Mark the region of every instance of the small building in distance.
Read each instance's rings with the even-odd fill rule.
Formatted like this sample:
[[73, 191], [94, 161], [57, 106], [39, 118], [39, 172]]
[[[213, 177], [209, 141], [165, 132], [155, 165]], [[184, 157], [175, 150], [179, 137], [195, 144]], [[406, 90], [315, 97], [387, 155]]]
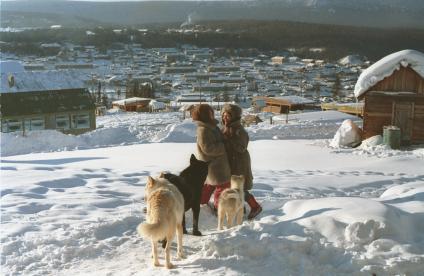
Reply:
[[149, 105], [152, 99], [148, 98], [132, 97], [133, 98], [129, 98], [112, 102], [112, 107], [116, 109], [119, 109], [124, 111], [139, 112], [150, 112], [151, 110], [150, 105]]
[[27, 131], [49, 129], [55, 129], [68, 134], [80, 134], [92, 130], [96, 128], [95, 109], [95, 104], [88, 90], [75, 72], [65, 71], [23, 71], [19, 72], [1, 72], [1, 89], [0, 93], [1, 105], [1, 132]]
[[313, 106], [315, 103], [314, 101], [298, 96], [284, 96], [280, 97], [255, 97], [253, 100], [253, 105], [257, 105], [254, 103], [257, 102], [266, 105], [262, 109], [262, 111], [275, 113], [277, 114], [288, 113], [289, 111], [302, 110], [309, 106]]
[[357, 98], [364, 101], [364, 106], [363, 129], [364, 139], [383, 133], [383, 126], [394, 125], [400, 128], [401, 132], [401, 142], [404, 144], [413, 144], [424, 143], [424, 54], [418, 51], [412, 50], [404, 50], [389, 55], [378, 61], [362, 72], [356, 84], [354, 93]]
[[271, 58], [272, 65], [273, 64], [283, 64], [285, 59], [285, 57], [281, 56], [275, 56]]

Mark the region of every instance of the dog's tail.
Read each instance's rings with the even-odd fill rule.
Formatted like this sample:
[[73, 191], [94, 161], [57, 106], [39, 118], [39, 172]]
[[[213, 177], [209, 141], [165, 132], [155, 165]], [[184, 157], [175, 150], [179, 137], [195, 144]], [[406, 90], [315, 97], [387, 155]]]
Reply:
[[164, 230], [166, 229], [166, 225], [165, 227], [166, 222], [162, 221], [160, 221], [152, 224], [146, 223], [142, 223], [138, 225], [137, 230], [140, 235], [146, 237], [151, 238], [154, 240], [159, 240], [163, 239], [166, 235]]
[[240, 197], [239, 193], [233, 190], [229, 190], [226, 192], [221, 194], [221, 197], [224, 199], [229, 199], [233, 198], [236, 199]]
[[167, 230], [168, 228], [169, 220], [165, 219], [165, 214], [161, 214], [161, 210], [152, 210], [152, 212], [156, 211], [157, 212], [157, 216], [153, 216], [157, 219], [151, 223], [143, 223], [139, 224], [137, 228], [137, 232], [142, 236], [146, 237], [151, 238], [154, 240], [160, 240], [166, 237]]

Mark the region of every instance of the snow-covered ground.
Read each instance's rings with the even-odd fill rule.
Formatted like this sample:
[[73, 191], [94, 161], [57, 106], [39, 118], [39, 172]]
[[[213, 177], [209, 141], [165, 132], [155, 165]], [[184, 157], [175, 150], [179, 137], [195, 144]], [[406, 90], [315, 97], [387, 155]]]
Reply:
[[[249, 146], [255, 180], [253, 193], [265, 209], [255, 221], [245, 221], [241, 226], [217, 232], [217, 220], [206, 206], [202, 207], [200, 217], [200, 230], [205, 234], [201, 237], [184, 235], [184, 246], [186, 259], [173, 261], [177, 268], [169, 271], [162, 267], [152, 267], [150, 255], [150, 242], [139, 237], [134, 229], [144, 218], [144, 188], [147, 175], [155, 175], [164, 170], [178, 172], [188, 165], [189, 155], [197, 149], [192, 140], [195, 127], [188, 121], [182, 121], [173, 114], [151, 118], [151, 125], [167, 124], [150, 133], [156, 140], [143, 139], [126, 141], [127, 132], [123, 132], [121, 141], [112, 144], [103, 134], [97, 144], [89, 138], [70, 137], [87, 143], [68, 147], [71, 151], [59, 146], [64, 136], [51, 137], [52, 133], [37, 134], [40, 138], [32, 136], [11, 138], [11, 134], [2, 135], [1, 185], [1, 275], [172, 275], [360, 275], [422, 275], [424, 268], [424, 149], [419, 147], [411, 148], [405, 151], [391, 150], [383, 146], [361, 147], [355, 149], [329, 148], [329, 140], [345, 117], [336, 113], [300, 114], [288, 124], [269, 125], [265, 123], [248, 128], [253, 140]], [[88, 137], [108, 128], [112, 137], [120, 137], [119, 133], [143, 122], [136, 114], [115, 114], [104, 118], [104, 127], [84, 136]], [[8, 148], [36, 142], [51, 141], [33, 148], [37, 153], [18, 155], [18, 150]], [[191, 231], [191, 210], [186, 223]], [[159, 260], [164, 263], [162, 249]], [[171, 256], [176, 255], [174, 243]]]
[[[1, 133], [1, 155], [6, 156], [41, 152], [74, 150], [144, 143], [167, 142], [195, 142], [195, 125], [191, 119], [183, 120], [182, 113], [152, 113], [120, 112], [112, 109], [107, 115], [97, 117], [97, 129], [93, 131], [77, 136], [71, 135], [66, 135], [56, 131], [37, 131], [27, 132], [24, 137], [21, 132], [15, 133]], [[352, 116], [335, 111], [327, 111], [289, 115], [289, 124], [285, 124], [285, 118], [275, 117], [274, 122], [277, 124], [270, 125], [267, 114], [259, 114], [263, 117], [264, 123], [247, 128], [251, 140], [274, 139], [301, 139], [332, 138], [334, 134], [343, 120], [357, 118]]]

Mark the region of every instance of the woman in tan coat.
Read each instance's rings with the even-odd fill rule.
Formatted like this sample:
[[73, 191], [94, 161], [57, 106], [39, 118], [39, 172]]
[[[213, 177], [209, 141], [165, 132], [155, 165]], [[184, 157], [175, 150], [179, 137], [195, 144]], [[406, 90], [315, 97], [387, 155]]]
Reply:
[[214, 207], [217, 208], [219, 196], [224, 189], [230, 187], [230, 182], [231, 174], [226, 151], [224, 144], [224, 138], [220, 130], [217, 126], [218, 122], [214, 117], [214, 111], [211, 106], [205, 104], [201, 104], [196, 106], [192, 112], [192, 118], [197, 124], [197, 147], [199, 160], [210, 162], [209, 166], [207, 179], [202, 191], [201, 204], [207, 204], [213, 192], [214, 192]]
[[258, 203], [252, 194], [247, 191], [252, 189], [253, 181], [253, 177], [251, 167], [251, 162], [250, 155], [247, 149], [249, 141], [249, 137], [246, 131], [240, 123], [242, 111], [239, 106], [232, 104], [225, 104], [221, 112], [223, 127], [222, 131], [224, 135], [224, 142], [226, 149], [232, 175], [244, 175], [245, 181], [244, 189], [245, 191], [245, 201], [250, 205], [250, 212], [247, 219], [253, 219], [262, 211], [262, 207]]

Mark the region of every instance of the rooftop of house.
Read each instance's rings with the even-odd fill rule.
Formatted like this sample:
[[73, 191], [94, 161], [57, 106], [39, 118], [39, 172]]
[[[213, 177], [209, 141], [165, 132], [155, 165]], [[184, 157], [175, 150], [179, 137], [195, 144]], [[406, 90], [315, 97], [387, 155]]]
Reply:
[[358, 79], [355, 86], [354, 93], [357, 98], [363, 94], [370, 88], [385, 78], [393, 74], [394, 71], [399, 69], [401, 66], [405, 67], [409, 66], [422, 77], [424, 78], [424, 53], [414, 50], [404, 50], [397, 52], [393, 53], [383, 58], [372, 65], [362, 72]]
[[75, 71], [69, 70], [53, 70], [51, 71], [31, 71], [9, 72], [1, 72], [1, 76], [0, 93], [12, 93], [38, 91], [38, 92], [45, 91], [51, 91], [71, 89], [84, 88], [86, 87], [79, 74]]
[[37, 91], [18, 93], [0, 93], [1, 103], [2, 103], [0, 107], [2, 116], [17, 116], [28, 115], [45, 114], [80, 111], [85, 110], [90, 110], [95, 108], [94, 102], [88, 90], [80, 88], [78, 89], [56, 90], [46, 91]]

